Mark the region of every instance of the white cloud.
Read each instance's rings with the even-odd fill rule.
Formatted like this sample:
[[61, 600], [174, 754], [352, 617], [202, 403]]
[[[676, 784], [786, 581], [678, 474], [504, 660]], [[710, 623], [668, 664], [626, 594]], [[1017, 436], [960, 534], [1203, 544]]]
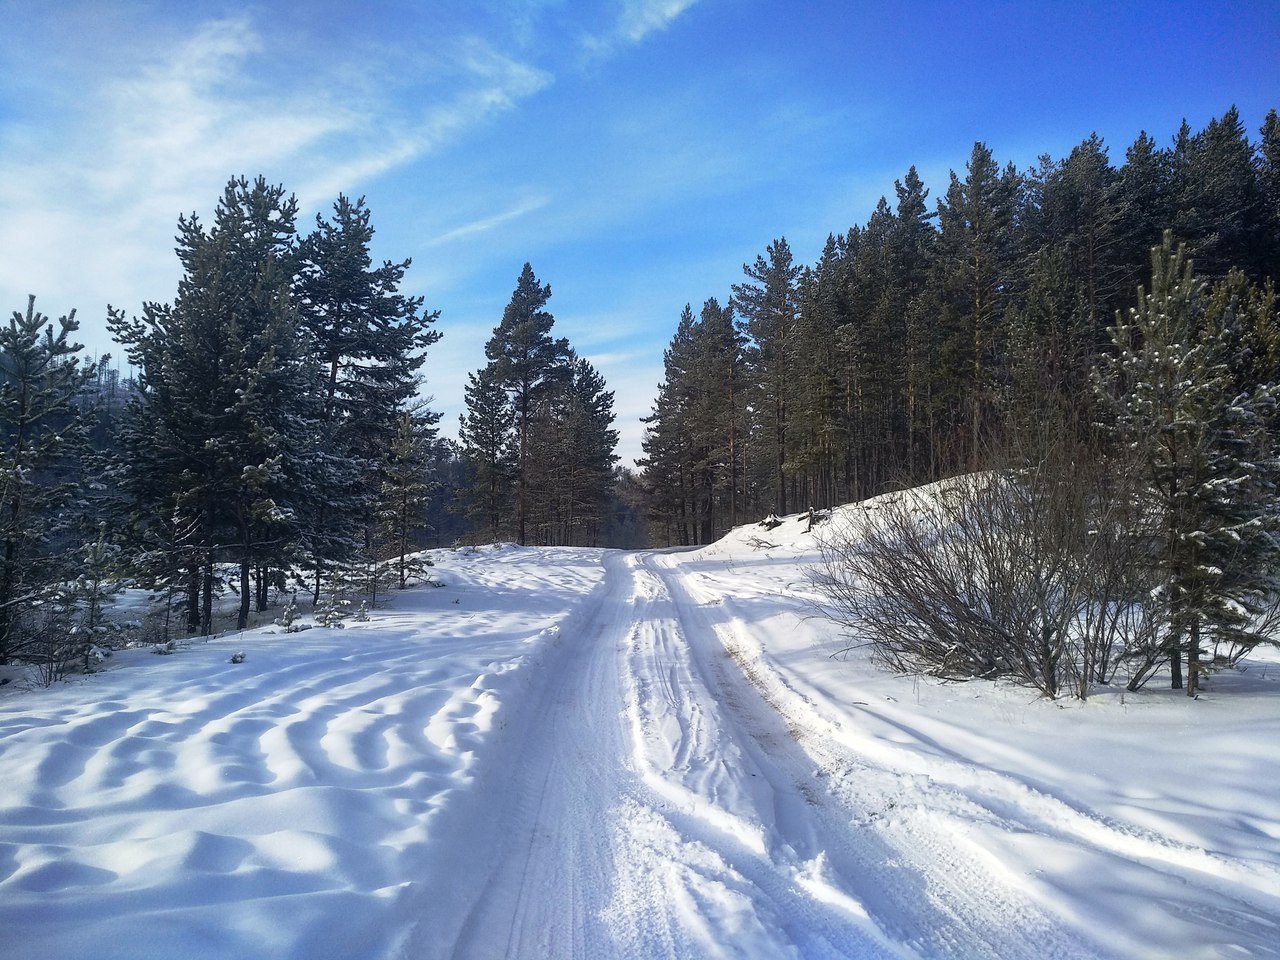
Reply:
[[696, 0], [626, 0], [619, 21], [619, 33], [631, 42], [638, 42], [654, 31], [664, 28], [686, 10], [695, 4]]
[[621, 0], [618, 16], [607, 32], [586, 34], [581, 41], [582, 47], [588, 58], [606, 58], [616, 52], [622, 46], [639, 43], [652, 33], [665, 28], [685, 11], [694, 5], [699, 0]]
[[172, 240], [179, 212], [209, 211], [229, 175], [261, 173], [296, 190], [305, 209], [321, 207], [339, 191], [356, 192], [362, 182], [445, 147], [468, 129], [510, 109], [551, 82], [550, 75], [505, 56], [474, 36], [441, 46], [429, 83], [415, 93], [416, 113], [405, 109], [378, 83], [349, 82], [359, 64], [334, 64], [332, 74], [272, 75], [277, 54], [246, 16], [205, 22], [179, 43], [160, 49], [140, 41], [129, 47], [131, 60], [114, 63], [91, 78], [90, 87], [71, 100], [69, 116], [52, 107], [67, 91], [50, 92], [47, 123], [0, 127], [0, 250], [0, 308], [7, 312], [35, 291], [47, 313], [78, 307], [90, 348], [109, 347], [102, 321], [107, 301], [136, 311], [143, 299], [168, 299], [175, 289], [178, 271]]
[[426, 246], [436, 246], [460, 239], [486, 233], [498, 227], [543, 208], [550, 202], [547, 196], [533, 198], [505, 211], [460, 225], [428, 241]]

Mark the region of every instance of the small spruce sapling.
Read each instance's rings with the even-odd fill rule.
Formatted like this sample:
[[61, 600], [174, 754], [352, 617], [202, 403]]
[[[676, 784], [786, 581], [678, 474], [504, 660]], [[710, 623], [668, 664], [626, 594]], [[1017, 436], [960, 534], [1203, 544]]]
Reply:
[[340, 594], [339, 586], [336, 580], [331, 581], [329, 589], [322, 602], [316, 609], [316, 624], [321, 627], [333, 629], [340, 629], [344, 627], [350, 601]]
[[284, 628], [286, 633], [298, 633], [301, 627], [297, 624], [298, 612], [296, 600], [296, 594], [294, 594], [287, 603], [283, 609], [280, 618], [275, 622], [280, 626]]

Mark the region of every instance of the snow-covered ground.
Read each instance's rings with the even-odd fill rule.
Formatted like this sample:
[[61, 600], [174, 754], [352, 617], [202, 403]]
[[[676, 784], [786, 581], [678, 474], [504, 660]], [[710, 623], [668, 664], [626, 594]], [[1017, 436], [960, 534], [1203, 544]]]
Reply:
[[412, 590], [347, 630], [251, 631], [157, 657], [138, 650], [111, 658], [109, 671], [39, 692], [0, 690], [0, 956], [22, 958], [971, 957], [1280, 957], [1280, 662], [1255, 661], [1247, 671], [1218, 678], [1197, 702], [1161, 689], [1053, 704], [1015, 687], [918, 681], [884, 674], [859, 653], [836, 658], [837, 632], [816, 616], [804, 571], [817, 555], [801, 520], [771, 530], [745, 528], [703, 551], [642, 553], [505, 547], [434, 554], [443, 588]]

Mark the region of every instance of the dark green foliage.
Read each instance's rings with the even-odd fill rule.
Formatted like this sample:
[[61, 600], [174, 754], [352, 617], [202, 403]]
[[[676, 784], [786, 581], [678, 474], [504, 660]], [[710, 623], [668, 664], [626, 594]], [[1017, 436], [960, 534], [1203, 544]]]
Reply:
[[1204, 280], [1196, 276], [1183, 246], [1176, 249], [1168, 232], [1161, 247], [1153, 250], [1151, 291], [1140, 293], [1138, 305], [1119, 318], [1113, 332], [1116, 352], [1102, 363], [1098, 379], [1103, 411], [1122, 448], [1137, 452], [1142, 481], [1134, 493], [1142, 509], [1156, 513], [1160, 533], [1149, 562], [1158, 570], [1167, 609], [1167, 630], [1135, 667], [1131, 688], [1141, 684], [1162, 661], [1170, 663], [1173, 687], [1182, 687], [1182, 663], [1187, 663], [1187, 693], [1193, 695], [1214, 660], [1230, 662], [1268, 636], [1259, 630], [1259, 620], [1280, 593], [1280, 511], [1275, 504], [1280, 474], [1268, 425], [1275, 413], [1276, 380], [1256, 381], [1244, 335], [1246, 327], [1257, 331], [1274, 320], [1254, 314], [1270, 307], [1233, 281], [1218, 296], [1211, 296]]
[[439, 336], [428, 328], [436, 315], [420, 313], [421, 302], [396, 293], [407, 262], [372, 269], [367, 248], [372, 232], [364, 205], [339, 198], [332, 224], [319, 220], [315, 234], [300, 243], [295, 227], [297, 202], [261, 179], [230, 181], [208, 229], [194, 216], [180, 218], [177, 253], [185, 271], [173, 304], [145, 304], [140, 318], [112, 310], [109, 325], [140, 375], [119, 431], [120, 458], [113, 470], [131, 549], [148, 583], [183, 598], [188, 631], [212, 632], [214, 595], [225, 586], [218, 573], [224, 562], [237, 565], [238, 626], [246, 626], [252, 599], [264, 610], [270, 585], [280, 583], [282, 571], [311, 567], [318, 581], [323, 564], [352, 559], [371, 545], [381, 484], [400, 412], [417, 388], [423, 349]]
[[472, 471], [469, 515], [481, 524], [482, 535], [495, 539], [511, 525], [519, 543], [596, 544], [611, 486], [617, 434], [613, 429], [613, 396], [592, 366], [573, 352], [565, 339], [552, 338], [553, 316], [544, 309], [551, 295], [550, 287], [539, 282], [526, 262], [502, 318], [485, 348], [489, 364], [470, 376], [466, 392], [467, 413], [462, 417], [460, 435], [464, 456]]
[[[85, 441], [85, 422], [78, 405], [79, 396], [95, 371], [79, 361], [81, 345], [70, 339], [78, 328], [74, 310], [54, 323], [34, 309], [35, 296], [30, 296], [25, 312], [13, 311], [8, 324], [0, 328], [0, 664], [15, 656], [34, 657], [56, 666], [68, 657], [45, 655], [49, 630], [41, 630], [39, 609], [44, 601], [55, 599], [64, 579], [74, 575], [74, 553], [80, 545], [75, 527], [80, 512], [78, 501], [82, 480], [80, 461]], [[57, 634], [56, 623], [46, 625]]]

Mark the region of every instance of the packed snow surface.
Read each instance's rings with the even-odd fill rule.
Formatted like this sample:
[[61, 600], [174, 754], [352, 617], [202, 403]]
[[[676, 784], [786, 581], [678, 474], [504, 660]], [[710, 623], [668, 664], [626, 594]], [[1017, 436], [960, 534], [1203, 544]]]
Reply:
[[1280, 957], [1280, 664], [1263, 661], [1214, 681], [1198, 701], [1159, 688], [1057, 704], [1004, 684], [944, 684], [889, 675], [853, 650], [818, 616], [804, 570], [818, 558], [802, 517], [773, 529], [746, 527], [702, 551], [644, 553], [503, 547], [435, 553], [442, 588], [411, 590], [347, 630], [251, 631], [155, 657], [140, 651], [114, 656], [106, 672], [39, 692], [4, 689], [0, 704], [0, 957], [17, 958], [397, 958]]

